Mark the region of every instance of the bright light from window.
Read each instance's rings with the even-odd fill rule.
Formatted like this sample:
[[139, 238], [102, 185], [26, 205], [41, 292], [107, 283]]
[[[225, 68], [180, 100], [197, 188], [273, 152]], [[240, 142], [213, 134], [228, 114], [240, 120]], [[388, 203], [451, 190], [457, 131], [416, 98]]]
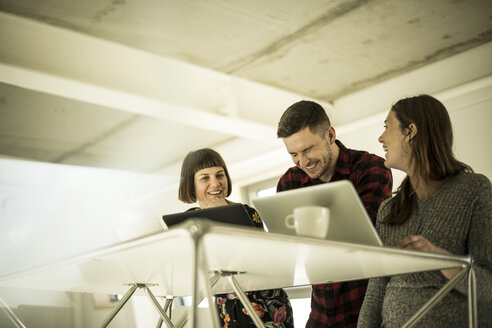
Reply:
[[290, 301], [293, 309], [294, 323], [294, 327], [303, 327], [305, 326], [310, 314], [311, 310], [310, 303], [311, 305], [311, 298], [302, 298], [300, 299], [291, 299]]
[[258, 191], [257, 196], [261, 198], [261, 197], [270, 196], [276, 194], [276, 187], [271, 187], [266, 189], [260, 190]]

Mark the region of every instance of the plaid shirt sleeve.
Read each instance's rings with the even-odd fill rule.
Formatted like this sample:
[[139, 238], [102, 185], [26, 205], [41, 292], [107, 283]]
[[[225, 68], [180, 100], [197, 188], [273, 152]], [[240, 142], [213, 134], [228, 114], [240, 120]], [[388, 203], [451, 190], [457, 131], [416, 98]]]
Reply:
[[[311, 304], [311, 312], [305, 328], [334, 327], [356, 328], [360, 310], [366, 291], [368, 280], [360, 280], [340, 283], [313, 285]], [[361, 156], [354, 156], [342, 145], [339, 162], [342, 164], [342, 168], [338, 169], [331, 181], [347, 179], [353, 183], [371, 220], [375, 222], [379, 205], [391, 195], [392, 185], [392, 178], [391, 171], [384, 166], [384, 160], [378, 156], [366, 153]], [[311, 180], [299, 168], [290, 168], [281, 178], [277, 186], [277, 192], [323, 183], [320, 179]], [[357, 161], [352, 159], [357, 157]], [[328, 259], [319, 259], [324, 261]]]

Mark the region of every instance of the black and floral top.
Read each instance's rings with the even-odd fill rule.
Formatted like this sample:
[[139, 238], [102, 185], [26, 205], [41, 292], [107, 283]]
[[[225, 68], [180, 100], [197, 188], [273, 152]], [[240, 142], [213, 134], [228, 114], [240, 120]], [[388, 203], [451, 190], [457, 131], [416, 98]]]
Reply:
[[[292, 308], [286, 292], [282, 289], [272, 289], [270, 290], [263, 290], [246, 292], [247, 296], [266, 328], [294, 328]], [[238, 298], [235, 293], [224, 294], [216, 295], [216, 304], [218, 311], [221, 327], [226, 328], [245, 328], [256, 327], [254, 323]], [[257, 211], [245, 204], [244, 204], [256, 227], [263, 228], [263, 223]]]

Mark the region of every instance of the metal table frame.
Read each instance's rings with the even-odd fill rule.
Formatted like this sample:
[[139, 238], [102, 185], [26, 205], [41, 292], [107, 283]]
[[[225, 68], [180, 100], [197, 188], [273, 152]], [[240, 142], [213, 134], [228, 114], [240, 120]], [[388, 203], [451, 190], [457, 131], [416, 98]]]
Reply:
[[[476, 280], [470, 257], [448, 256], [392, 249], [382, 247], [378, 248], [367, 246], [334, 242], [303, 237], [274, 235], [242, 228], [225, 225], [221, 227], [203, 220], [195, 220], [191, 219], [175, 228], [191, 242], [191, 254], [186, 254], [191, 257], [191, 289], [192, 303], [191, 310], [173, 323], [166, 313], [174, 296], [184, 296], [166, 294], [167, 299], [165, 304], [162, 308], [150, 288], [160, 285], [158, 281], [127, 281], [126, 285], [130, 286], [121, 300], [100, 326], [106, 327], [138, 289], [144, 290], [159, 314], [160, 318], [157, 327], [164, 323], [167, 327], [177, 328], [187, 326], [198, 327], [197, 307], [205, 296], [208, 300], [211, 320], [214, 326], [219, 327], [218, 316], [213, 301], [213, 295], [219, 292], [213, 289], [219, 281], [223, 283], [227, 282], [227, 287], [221, 287], [220, 292], [235, 292], [246, 309], [257, 327], [263, 327], [262, 322], [246, 296], [245, 289], [237, 279], [247, 277], [243, 281], [248, 281], [248, 271], [242, 271], [210, 269], [209, 264], [213, 255], [207, 252], [210, 241], [209, 235], [213, 233], [217, 237], [238, 234], [238, 246], [242, 237], [255, 238], [268, 245], [270, 236], [275, 240], [285, 240], [300, 247], [309, 247], [313, 245], [321, 249], [326, 245], [330, 247], [326, 251], [332, 251], [338, 247], [348, 249], [352, 247], [356, 249], [364, 249], [369, 248], [369, 252], [376, 253], [380, 252], [405, 257], [408, 253], [413, 259], [432, 260], [433, 266], [427, 270], [461, 267], [461, 271], [451, 279], [404, 325], [405, 328], [412, 327], [461, 280], [468, 279], [468, 307], [469, 327], [477, 327]], [[56, 273], [63, 267], [76, 264], [96, 256], [103, 256], [108, 255], [117, 256], [118, 253], [140, 245], [134, 242], [130, 242], [126, 245], [120, 245], [84, 255], [76, 259], [64, 261], [26, 272], [4, 276], [0, 276], [0, 286], [6, 281], [18, 279], [13, 283], [23, 285], [25, 275], [31, 276], [39, 274], [39, 272]], [[17, 328], [25, 328], [23, 324], [0, 298], [0, 306]], [[327, 281], [309, 281], [304, 280], [298, 285], [295, 281], [288, 286], [270, 286], [270, 288], [287, 287], [310, 284], [324, 283]], [[368, 275], [353, 276], [359, 279], [390, 275], [398, 273], [385, 274], [386, 269], [382, 269], [381, 273]], [[167, 235], [171, 236], [170, 232], [159, 233], [158, 240], [165, 240]], [[150, 240], [148, 244], [152, 244], [154, 240]], [[307, 260], [306, 267], [310, 265]]]

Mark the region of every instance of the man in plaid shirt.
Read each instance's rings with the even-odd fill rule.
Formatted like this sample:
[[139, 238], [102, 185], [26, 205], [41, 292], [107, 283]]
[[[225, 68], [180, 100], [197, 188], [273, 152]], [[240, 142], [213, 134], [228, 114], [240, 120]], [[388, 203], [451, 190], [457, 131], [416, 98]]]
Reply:
[[[367, 152], [348, 149], [339, 141], [326, 113], [320, 105], [311, 101], [300, 101], [289, 107], [282, 116], [278, 125], [277, 136], [282, 139], [296, 166], [289, 169], [280, 179], [277, 186], [277, 192], [346, 179], [353, 183], [371, 220], [375, 223], [378, 209], [380, 204], [391, 195], [392, 185], [392, 178], [391, 171], [384, 166], [384, 159], [380, 157]], [[311, 312], [305, 328], [330, 327], [356, 327], [358, 316], [366, 291], [368, 280], [359, 280], [340, 283], [313, 285], [311, 304]]]

